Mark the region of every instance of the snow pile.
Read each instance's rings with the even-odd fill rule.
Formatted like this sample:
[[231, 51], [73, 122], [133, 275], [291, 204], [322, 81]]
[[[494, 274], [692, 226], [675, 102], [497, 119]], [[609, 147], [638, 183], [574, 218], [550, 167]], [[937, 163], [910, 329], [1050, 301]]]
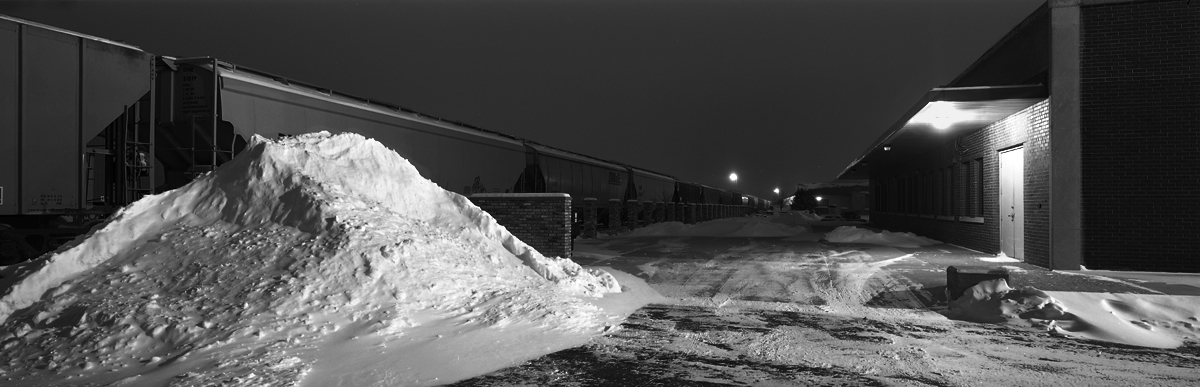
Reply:
[[1043, 328], [1056, 335], [1105, 341], [1148, 347], [1167, 348], [1179, 347], [1185, 340], [1200, 340], [1200, 297], [1132, 294], [1065, 292], [1045, 292], [1033, 288], [1011, 289], [1002, 278], [978, 283], [961, 297], [950, 302], [949, 309], [941, 312], [950, 319], [989, 323], [1004, 323]]
[[0, 365], [0, 376], [33, 384], [104, 384], [118, 382], [146, 385], [299, 385], [435, 384], [469, 376], [582, 342], [622, 319], [589, 302], [595, 298], [621, 289], [607, 272], [584, 269], [570, 260], [545, 257], [520, 241], [464, 197], [441, 189], [420, 175], [409, 162], [377, 142], [358, 135], [318, 133], [272, 142], [256, 136], [246, 151], [220, 169], [176, 190], [142, 199], [51, 256], [6, 269], [0, 284], [0, 350], [8, 363]]
[[620, 236], [625, 237], [674, 236], [705, 237], [790, 237], [809, 232], [808, 228], [803, 226], [792, 226], [772, 221], [766, 218], [754, 217], [739, 217], [714, 220], [690, 225], [679, 222], [670, 222], [658, 223], [634, 230]]
[[841, 226], [826, 234], [825, 239], [830, 242], [841, 243], [862, 243], [911, 248], [915, 248], [920, 246], [940, 244], [940, 241], [922, 237], [908, 232], [892, 232], [888, 231], [876, 232], [865, 229], [860, 229], [854, 226]]
[[958, 320], [989, 323], [998, 323], [1016, 319], [1026, 319], [1035, 318], [1047, 320], [1060, 319], [1065, 315], [1065, 308], [1045, 292], [1029, 287], [1020, 290], [1010, 288], [1004, 279], [998, 279], [981, 282], [969, 289], [959, 298], [949, 303], [949, 308], [944, 314], [949, 318]]
[[821, 221], [821, 216], [807, 211], [803, 211], [799, 212], [787, 213], [778, 215], [772, 218], [771, 221], [790, 225], [801, 225], [813, 223], [817, 223]]

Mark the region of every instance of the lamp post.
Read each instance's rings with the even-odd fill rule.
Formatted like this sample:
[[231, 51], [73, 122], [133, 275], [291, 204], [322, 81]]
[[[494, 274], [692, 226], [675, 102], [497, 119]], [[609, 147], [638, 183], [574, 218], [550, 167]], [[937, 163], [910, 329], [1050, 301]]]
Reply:
[[777, 198], [777, 202], [779, 207], [779, 211], [782, 211], [782, 204], [783, 204], [781, 199], [780, 192], [779, 188], [776, 188], [772, 191], [776, 194]]
[[731, 173], [729, 176], [730, 179], [733, 183], [736, 189], [736, 185], [738, 178], [738, 177], [736, 173]]

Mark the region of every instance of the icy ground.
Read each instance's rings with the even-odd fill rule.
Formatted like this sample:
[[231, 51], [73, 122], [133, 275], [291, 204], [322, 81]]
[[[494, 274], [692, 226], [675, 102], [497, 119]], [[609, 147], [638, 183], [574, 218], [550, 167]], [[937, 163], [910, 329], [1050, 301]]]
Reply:
[[653, 294], [637, 287], [640, 281], [629, 276], [624, 292], [610, 273], [581, 267], [570, 260], [544, 257], [524, 244], [463, 197], [441, 189], [421, 176], [407, 161], [378, 143], [352, 134], [332, 136], [325, 132], [272, 142], [258, 137], [234, 161], [182, 188], [143, 199], [48, 258], [5, 268], [0, 284], [0, 384], [6, 386], [45, 385], [138, 385], [319, 386], [432, 385], [473, 376], [582, 343], [613, 328]]
[[[557, 385], [820, 385], [929, 386], [992, 385], [1053, 386], [1076, 385], [1144, 386], [1149, 385], [1200, 386], [1200, 347], [1197, 343], [1200, 297], [1165, 295], [1131, 282], [1091, 275], [1049, 272], [1018, 262], [989, 263], [983, 259], [993, 257], [942, 244], [917, 247], [898, 247], [881, 244], [831, 242], [794, 219], [742, 218], [689, 226], [675, 224], [651, 225], [637, 236], [576, 241], [575, 260], [581, 264], [605, 266], [636, 275], [671, 301], [640, 308], [617, 330], [579, 347], [557, 352], [516, 367], [459, 382], [456, 386]], [[944, 294], [946, 265], [1003, 265], [1011, 267], [1015, 290], [1003, 283], [983, 284], [949, 306]], [[1046, 291], [1026, 288], [1030, 283], [1045, 287]]]

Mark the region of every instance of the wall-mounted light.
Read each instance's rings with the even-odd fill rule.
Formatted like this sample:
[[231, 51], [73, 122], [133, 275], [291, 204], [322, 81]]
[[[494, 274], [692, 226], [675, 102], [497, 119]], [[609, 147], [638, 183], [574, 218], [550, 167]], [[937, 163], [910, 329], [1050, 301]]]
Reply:
[[967, 120], [971, 118], [971, 113], [958, 109], [953, 102], [945, 101], [931, 101], [923, 109], [910, 119], [909, 123], [921, 123], [928, 124], [939, 130], [944, 130], [958, 122]]
[[883, 148], [884, 151], [889, 151], [893, 148], [891, 146], [885, 145]]

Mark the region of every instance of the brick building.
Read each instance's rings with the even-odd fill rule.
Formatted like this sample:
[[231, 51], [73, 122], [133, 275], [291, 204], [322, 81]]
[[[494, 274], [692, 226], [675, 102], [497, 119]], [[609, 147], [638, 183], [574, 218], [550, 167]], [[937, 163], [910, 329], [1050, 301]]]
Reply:
[[908, 231], [988, 253], [1002, 253], [1043, 267], [1066, 270], [1091, 269], [1200, 272], [1200, 124], [1200, 3], [1180, 0], [1051, 0], [1035, 11], [946, 86], [932, 89], [843, 172], [839, 179], [869, 178], [872, 192], [871, 222], [893, 231]]

